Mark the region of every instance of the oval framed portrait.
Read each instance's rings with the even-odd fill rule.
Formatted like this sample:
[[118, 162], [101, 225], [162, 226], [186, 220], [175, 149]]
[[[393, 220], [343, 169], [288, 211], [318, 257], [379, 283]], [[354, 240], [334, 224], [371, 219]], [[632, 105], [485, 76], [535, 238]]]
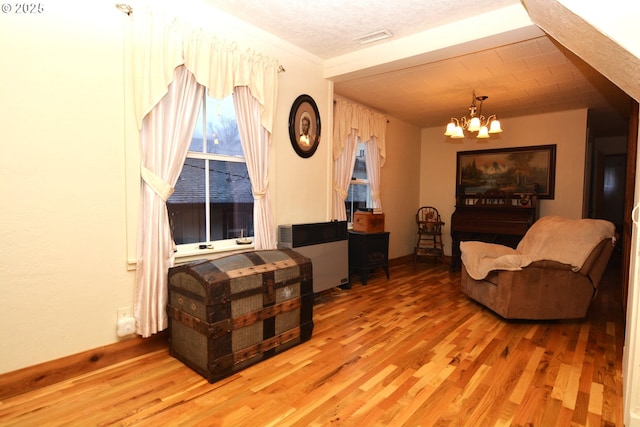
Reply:
[[308, 158], [312, 156], [317, 149], [320, 140], [321, 128], [321, 122], [320, 117], [316, 103], [311, 96], [304, 94], [297, 97], [292, 106], [289, 118], [289, 133], [292, 146], [296, 153], [303, 158]]

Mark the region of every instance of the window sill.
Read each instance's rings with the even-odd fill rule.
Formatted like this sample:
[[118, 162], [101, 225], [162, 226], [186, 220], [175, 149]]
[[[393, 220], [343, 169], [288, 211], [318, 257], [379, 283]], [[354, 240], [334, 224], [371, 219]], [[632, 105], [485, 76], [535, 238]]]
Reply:
[[235, 253], [245, 252], [254, 249], [254, 244], [238, 244], [235, 239], [229, 239], [220, 241], [212, 242], [206, 249], [199, 249], [200, 244], [181, 245], [175, 254], [175, 264], [177, 265], [201, 259], [213, 259], [228, 255]]
[[[199, 249], [200, 243], [180, 245], [175, 254], [175, 265], [179, 265], [202, 259], [215, 259], [223, 256], [254, 250], [254, 244], [238, 244], [235, 239], [229, 239], [220, 241], [212, 242], [210, 247], [203, 249]], [[128, 266], [128, 270], [132, 271], [136, 269], [136, 262], [129, 259]]]

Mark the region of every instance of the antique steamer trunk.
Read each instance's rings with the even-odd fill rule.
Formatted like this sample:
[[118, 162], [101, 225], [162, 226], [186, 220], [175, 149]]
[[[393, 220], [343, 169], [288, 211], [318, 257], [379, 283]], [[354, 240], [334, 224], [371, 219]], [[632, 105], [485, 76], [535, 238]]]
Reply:
[[169, 269], [169, 300], [168, 307], [171, 354], [211, 382], [216, 381], [310, 339], [313, 328], [312, 314], [313, 306], [312, 271], [311, 260], [290, 249], [255, 251], [232, 255], [214, 260], [202, 260]]

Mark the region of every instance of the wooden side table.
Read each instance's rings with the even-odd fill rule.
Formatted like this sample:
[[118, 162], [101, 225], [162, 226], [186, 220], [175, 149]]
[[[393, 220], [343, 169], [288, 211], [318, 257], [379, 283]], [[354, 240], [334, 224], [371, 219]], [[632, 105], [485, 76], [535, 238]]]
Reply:
[[369, 272], [376, 268], [383, 268], [388, 279], [390, 277], [388, 263], [388, 248], [390, 232], [379, 232], [373, 233], [349, 231], [349, 265], [350, 275], [354, 273], [359, 274], [363, 285], [366, 285]]

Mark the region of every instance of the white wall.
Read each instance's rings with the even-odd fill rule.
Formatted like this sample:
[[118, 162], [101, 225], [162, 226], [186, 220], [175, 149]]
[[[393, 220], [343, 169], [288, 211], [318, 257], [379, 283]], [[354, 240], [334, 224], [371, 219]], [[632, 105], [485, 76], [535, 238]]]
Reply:
[[2, 122], [0, 129], [0, 196], [3, 208], [0, 233], [0, 324], [0, 373], [102, 345], [115, 340], [115, 309], [131, 303], [133, 276], [126, 270], [124, 181], [122, 41], [121, 15], [110, 2], [100, 6], [72, 8], [47, 2], [41, 15], [2, 15], [0, 25], [2, 48], [0, 111]]
[[420, 181], [420, 129], [392, 117], [388, 117], [386, 142], [387, 160], [381, 170], [381, 198], [383, 211], [385, 215], [385, 230], [390, 231], [389, 256], [392, 259], [412, 254], [416, 241], [416, 233], [415, 214], [418, 208]]
[[[281, 75], [276, 119], [278, 126], [274, 131], [273, 138], [275, 158], [274, 167], [270, 172], [274, 190], [276, 224], [308, 223], [328, 221], [332, 219], [331, 204], [331, 187], [328, 183], [332, 183], [332, 160], [331, 155], [333, 99], [331, 94], [332, 86], [322, 78], [321, 67], [310, 64], [306, 67], [301, 67], [300, 61], [291, 61], [286, 65], [287, 71]], [[300, 94], [309, 94], [318, 105], [321, 121], [321, 132], [319, 145], [315, 153], [309, 158], [301, 158], [292, 148], [287, 126], [291, 105]], [[301, 80], [300, 75], [309, 76], [309, 79]]]
[[[0, 222], [0, 324], [0, 374], [116, 342], [116, 309], [133, 305], [135, 272], [128, 269], [136, 215], [126, 208], [135, 198], [138, 177], [127, 178], [136, 149], [124, 145], [131, 138], [130, 117], [125, 117], [123, 62], [123, 32], [126, 16], [109, 1], [61, 0], [44, 4], [44, 13], [32, 16], [0, 15], [0, 39], [2, 43], [0, 99], [0, 195], [4, 207]], [[286, 70], [280, 77], [270, 168], [270, 179], [276, 223], [329, 220], [329, 135], [332, 100], [330, 83], [322, 78], [321, 60], [255, 29], [214, 14], [229, 27], [222, 36], [279, 60]], [[292, 149], [288, 135], [288, 116], [293, 99], [306, 92], [317, 101], [323, 125], [321, 145], [312, 159], [301, 159]], [[201, 13], [197, 16], [211, 28], [221, 28]]]
[[557, 215], [573, 218], [581, 218], [583, 198], [585, 163], [587, 110], [576, 110], [505, 119], [501, 119], [503, 133], [485, 140], [480, 140], [467, 138], [456, 140], [443, 136], [445, 124], [440, 128], [422, 129], [422, 140], [420, 178], [420, 204], [435, 206], [446, 224], [443, 231], [444, 235], [445, 252], [451, 255], [451, 239], [450, 234], [451, 216], [455, 209], [456, 163], [457, 151], [464, 151], [553, 144], [557, 145], [555, 196], [554, 200], [541, 200], [539, 206], [539, 216]]

